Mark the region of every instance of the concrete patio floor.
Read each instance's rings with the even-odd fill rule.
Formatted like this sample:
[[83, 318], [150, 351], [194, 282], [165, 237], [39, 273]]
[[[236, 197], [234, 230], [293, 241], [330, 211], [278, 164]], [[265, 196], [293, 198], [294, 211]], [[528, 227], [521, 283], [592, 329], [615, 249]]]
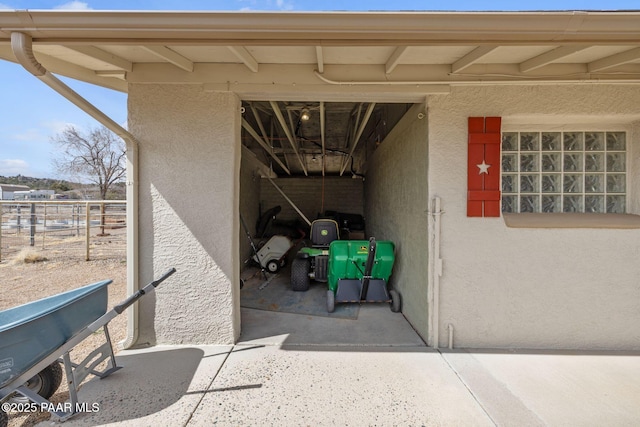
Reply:
[[[120, 352], [116, 359], [123, 369], [102, 380], [91, 380], [79, 392], [81, 401], [99, 404], [99, 412], [79, 414], [62, 425], [70, 427], [104, 425], [157, 426], [198, 426], [212, 425], [235, 426], [388, 426], [397, 425], [436, 426], [636, 426], [640, 421], [640, 353], [483, 350], [436, 350], [426, 347], [401, 314], [394, 314], [385, 306], [362, 306], [357, 320], [350, 320], [242, 309], [243, 335], [235, 346], [164, 346]], [[52, 420], [40, 424], [50, 427]]]

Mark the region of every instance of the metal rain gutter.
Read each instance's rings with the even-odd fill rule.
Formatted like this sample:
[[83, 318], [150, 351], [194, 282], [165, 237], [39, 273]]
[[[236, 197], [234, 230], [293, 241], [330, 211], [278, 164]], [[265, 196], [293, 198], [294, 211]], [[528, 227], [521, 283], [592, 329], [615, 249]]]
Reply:
[[[124, 140], [127, 148], [127, 181], [126, 185], [127, 205], [126, 217], [127, 223], [127, 294], [134, 294], [138, 289], [138, 150], [138, 142], [134, 136], [96, 107], [56, 77], [37, 61], [33, 52], [31, 35], [19, 32], [11, 32], [11, 46], [14, 54], [19, 63], [28, 71], [39, 79]], [[133, 345], [138, 339], [138, 307], [135, 303], [127, 313], [127, 336], [119, 345], [123, 348], [127, 348]]]

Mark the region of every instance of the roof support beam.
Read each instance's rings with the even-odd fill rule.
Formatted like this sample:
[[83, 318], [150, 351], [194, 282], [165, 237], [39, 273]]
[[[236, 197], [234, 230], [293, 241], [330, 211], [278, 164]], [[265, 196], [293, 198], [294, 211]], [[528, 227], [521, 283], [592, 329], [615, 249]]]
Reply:
[[268, 140], [268, 137], [265, 129], [261, 119], [259, 115], [258, 111], [255, 107], [254, 102], [250, 103], [250, 107], [251, 109], [257, 124], [261, 132], [262, 137], [266, 140]]
[[71, 46], [65, 46], [66, 48], [82, 54], [96, 59], [114, 66], [122, 70], [130, 72], [133, 70], [132, 62], [110, 53], [100, 49], [93, 46], [88, 46], [75, 45]]
[[165, 46], [160, 46], [148, 45], [146, 46], [142, 46], [144, 49], [182, 69], [189, 72], [193, 72], [194, 68], [193, 62], [181, 55]]
[[525, 73], [542, 67], [567, 56], [587, 48], [587, 46], [561, 46], [552, 50], [527, 60], [519, 64], [519, 68], [522, 73]]
[[587, 64], [588, 70], [591, 73], [600, 71], [605, 69], [614, 67], [636, 61], [640, 59], [640, 48], [636, 48], [607, 57], [592, 62]]
[[385, 73], [390, 74], [396, 67], [399, 63], [402, 57], [408, 48], [408, 46], [398, 46], [394, 51], [387, 61], [385, 65]]
[[278, 164], [288, 175], [292, 175], [290, 171], [282, 162], [272, 150], [271, 148], [260, 136], [251, 126], [246, 120], [247, 119], [242, 118], [242, 126], [260, 145]]
[[340, 172], [340, 176], [342, 176], [346, 168], [350, 158], [352, 157], [355, 150], [362, 134], [376, 105], [375, 103], [370, 103], [365, 113], [361, 123], [355, 136], [353, 142], [349, 155], [344, 161]]
[[452, 64], [451, 71], [453, 73], [457, 73], [463, 70], [472, 65], [483, 57], [495, 50], [499, 46], [480, 46], [475, 49]]
[[316, 56], [317, 60], [318, 70], [319, 74], [324, 72], [324, 67], [323, 48], [320, 46], [316, 46]]
[[299, 153], [298, 148], [282, 114], [282, 113], [277, 103], [273, 101], [270, 101], [270, 104], [286, 136], [298, 159], [305, 174], [308, 176], [308, 172], [306, 167]]
[[230, 51], [239, 59], [254, 73], [258, 72], [259, 68], [259, 64], [246, 48], [241, 46], [227, 46]]

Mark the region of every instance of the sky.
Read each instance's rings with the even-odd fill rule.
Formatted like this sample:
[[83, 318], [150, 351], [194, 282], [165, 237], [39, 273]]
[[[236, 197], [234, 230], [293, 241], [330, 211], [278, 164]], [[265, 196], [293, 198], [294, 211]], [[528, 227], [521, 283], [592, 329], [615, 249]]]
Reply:
[[[50, 141], [69, 125], [86, 130], [99, 126], [97, 122], [18, 65], [0, 59], [0, 176], [11, 176], [20, 175], [32, 177], [66, 179], [57, 175], [52, 163], [56, 148]], [[78, 10], [192, 10], [301, 11], [399, 11], [404, 10], [451, 11], [570, 10], [640, 10], [638, 0], [629, 1], [603, 0], [596, 1], [536, 0], [497, 0], [471, 1], [454, 0], [442, 1], [414, 0], [353, 0], [349, 2], [342, 0], [179, 0], [141, 0], [35, 1], [0, 0], [0, 9], [21, 9], [44, 10], [55, 9]], [[114, 120], [126, 126], [126, 94], [58, 76], [73, 89], [103, 111]]]

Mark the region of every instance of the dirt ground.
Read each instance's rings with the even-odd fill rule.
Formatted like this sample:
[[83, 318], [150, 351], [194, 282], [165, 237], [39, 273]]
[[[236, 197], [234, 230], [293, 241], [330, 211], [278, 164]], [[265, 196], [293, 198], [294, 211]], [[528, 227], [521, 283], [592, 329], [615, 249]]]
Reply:
[[[0, 264], [0, 310], [2, 310], [102, 280], [112, 279], [113, 283], [109, 287], [109, 297], [108, 310], [126, 297], [126, 260], [124, 252], [89, 261], [76, 256], [70, 257], [61, 250], [36, 250], [36, 254], [47, 259], [32, 263], [25, 263], [19, 260], [24, 259], [24, 253], [8, 260], [3, 260]], [[9, 427], [20, 427], [32, 426], [49, 418], [49, 413], [9, 413]], [[104, 334], [97, 332], [75, 347], [71, 354], [72, 360], [78, 362], [94, 349], [104, 342]], [[124, 339], [126, 334], [126, 315], [122, 314], [113, 319], [109, 324], [109, 332], [116, 352], [118, 343]], [[65, 402], [69, 396], [65, 378], [58, 391], [50, 400], [54, 403]]]

